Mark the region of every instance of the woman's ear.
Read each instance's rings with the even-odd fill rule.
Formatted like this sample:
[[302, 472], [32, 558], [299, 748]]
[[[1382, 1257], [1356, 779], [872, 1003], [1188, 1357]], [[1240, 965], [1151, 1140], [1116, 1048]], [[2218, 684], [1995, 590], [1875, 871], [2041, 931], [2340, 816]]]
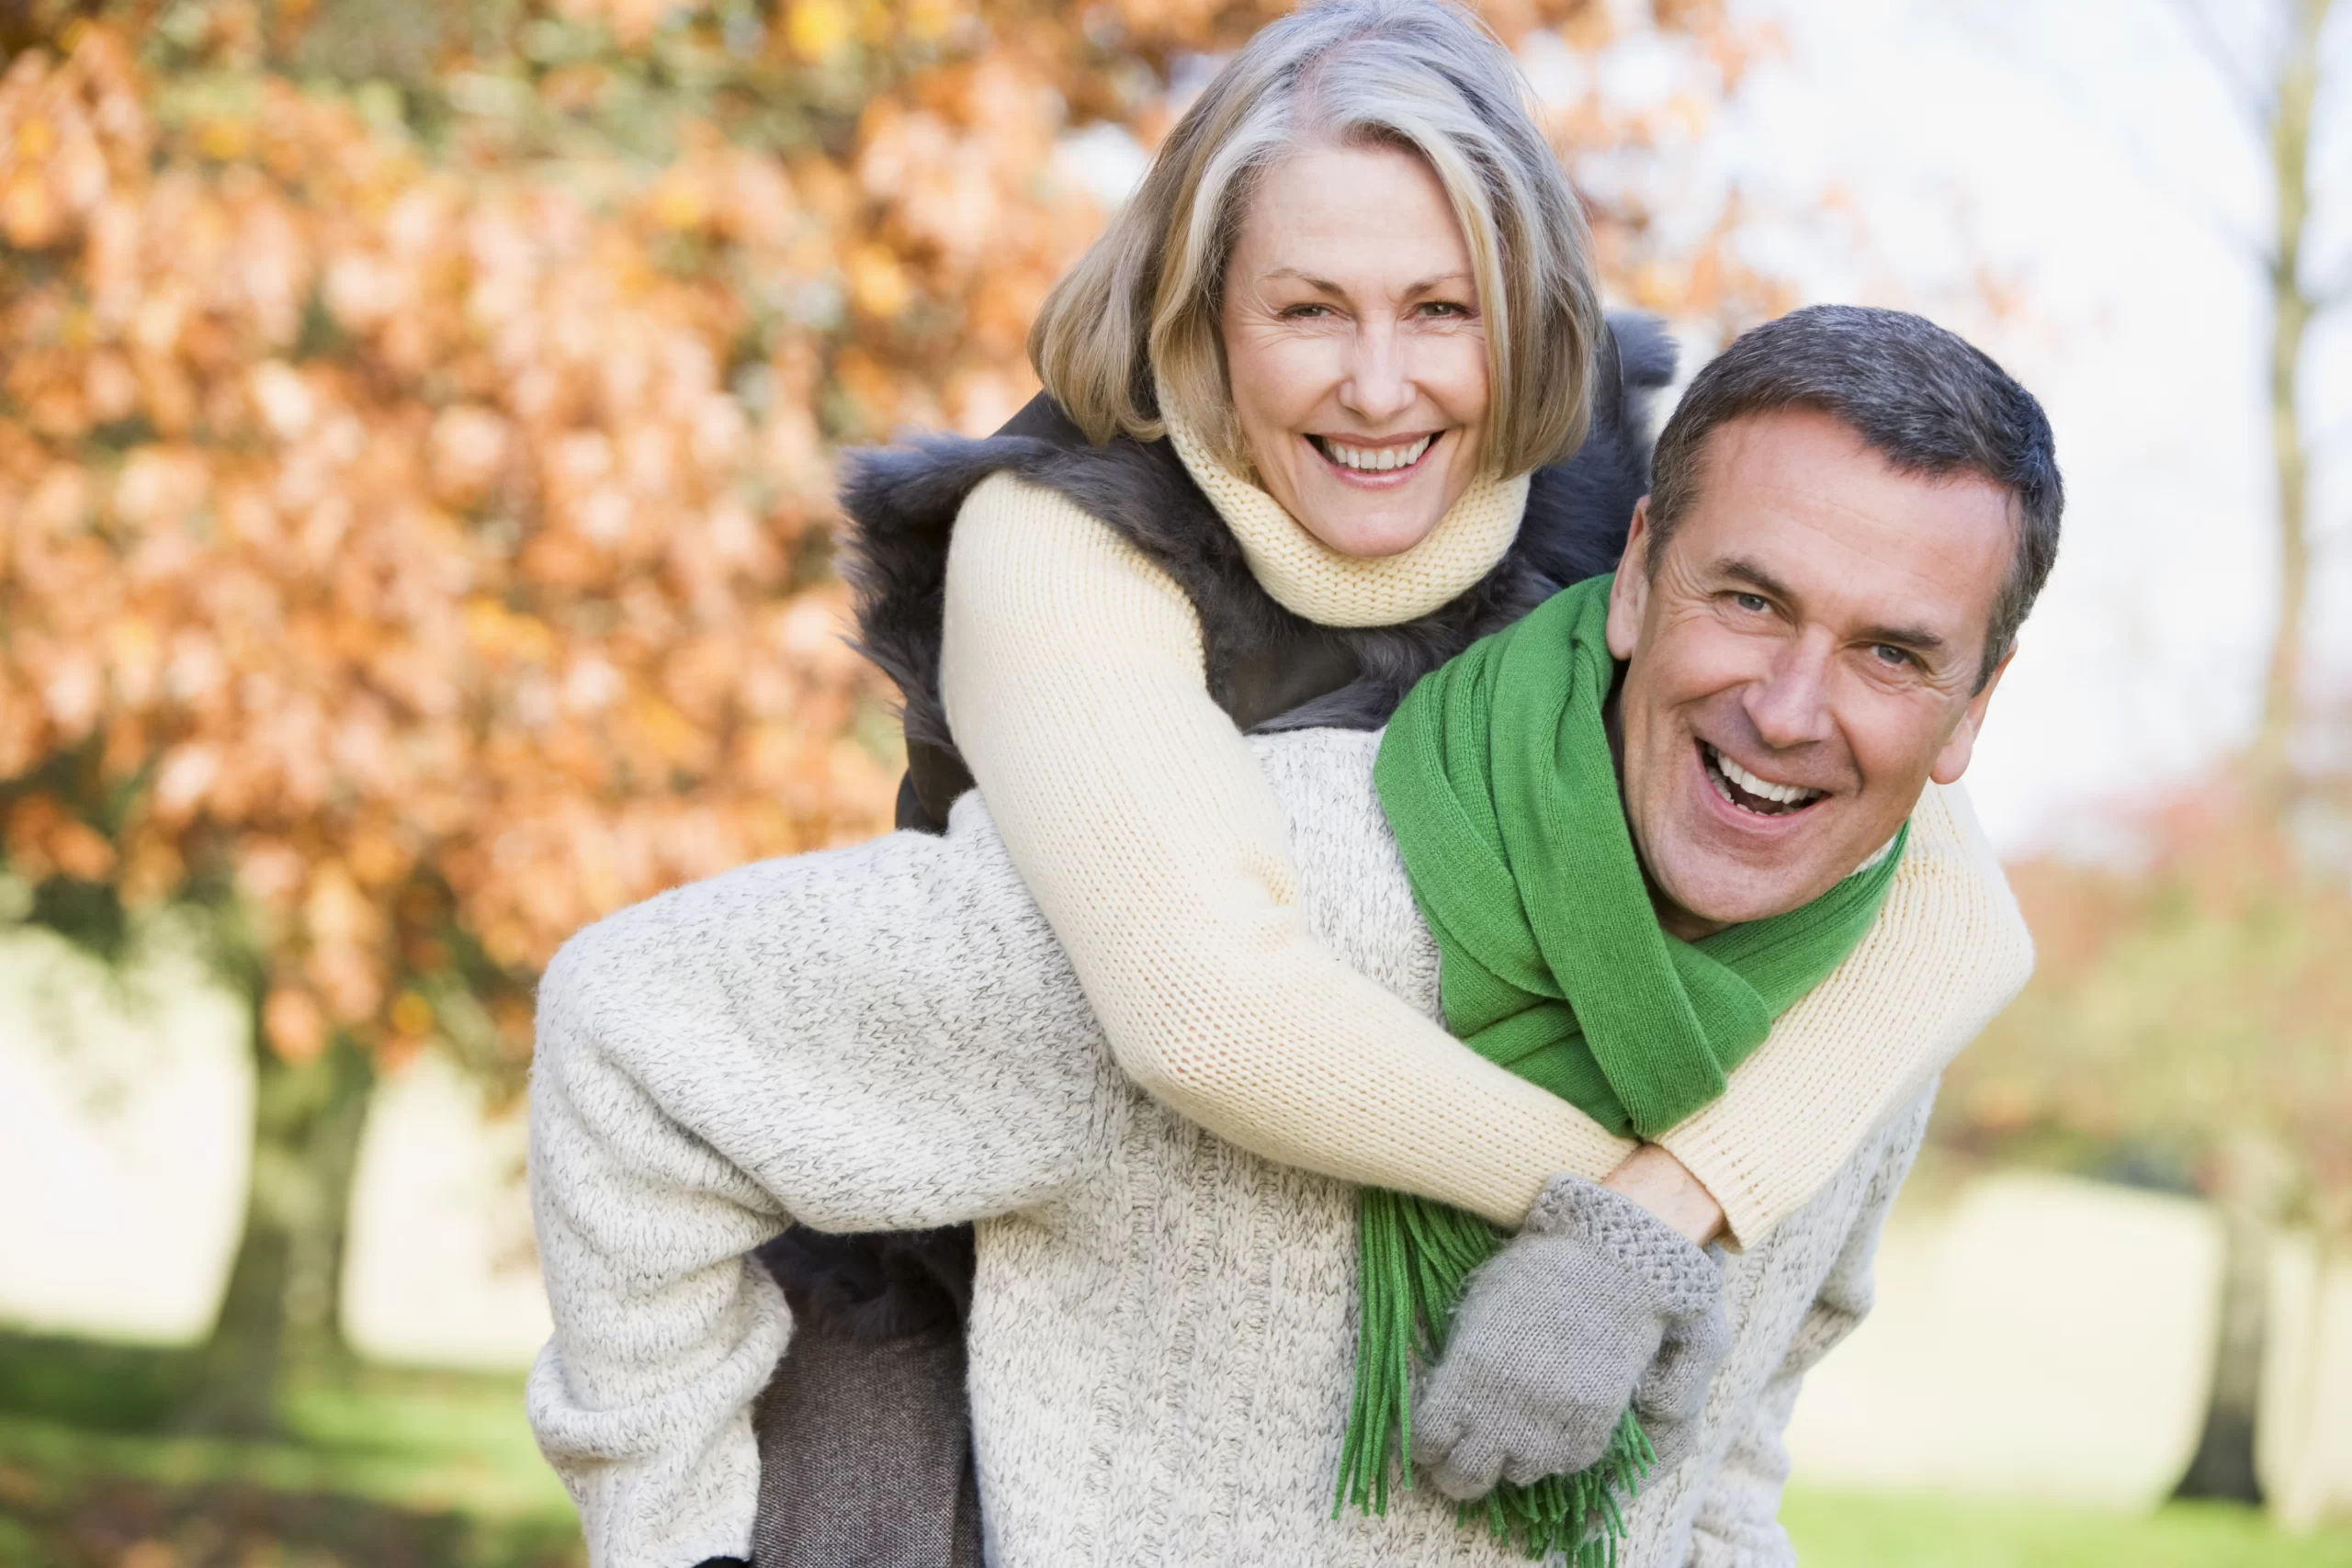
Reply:
[[1645, 495], [1637, 502], [1628, 536], [1611, 583], [1605, 637], [1611, 656], [1620, 660], [1629, 660], [1636, 642], [1649, 584], [1646, 564], [1649, 497]]

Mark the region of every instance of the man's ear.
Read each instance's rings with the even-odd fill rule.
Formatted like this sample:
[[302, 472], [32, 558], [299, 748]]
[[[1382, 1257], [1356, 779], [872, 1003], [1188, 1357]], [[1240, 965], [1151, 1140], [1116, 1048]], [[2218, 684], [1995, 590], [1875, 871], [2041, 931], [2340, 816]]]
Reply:
[[1620, 660], [1630, 660], [1636, 642], [1649, 585], [1646, 560], [1650, 498], [1645, 494], [1636, 504], [1629, 534], [1611, 582], [1605, 636], [1611, 656]]
[[1962, 777], [1972, 759], [1974, 741], [1981, 730], [1993, 694], [2016, 654], [2015, 643], [1998, 662], [1981, 689], [1972, 695], [1965, 705], [1961, 719], [1930, 767], [1930, 776], [1938, 784], [1950, 785]]

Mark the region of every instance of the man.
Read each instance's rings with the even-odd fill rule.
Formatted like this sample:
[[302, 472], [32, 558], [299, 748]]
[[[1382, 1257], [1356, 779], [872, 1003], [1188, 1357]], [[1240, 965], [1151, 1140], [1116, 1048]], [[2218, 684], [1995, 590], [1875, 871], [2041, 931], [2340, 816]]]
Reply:
[[[540, 1443], [574, 1489], [599, 1568], [676, 1568], [747, 1554], [759, 1476], [748, 1412], [789, 1329], [775, 1287], [742, 1256], [789, 1217], [821, 1229], [876, 1230], [981, 1221], [969, 1340], [975, 1443], [993, 1562], [1499, 1562], [1512, 1556], [1428, 1486], [1391, 1496], [1385, 1517], [1329, 1512], [1360, 1345], [1355, 1193], [1226, 1146], [1143, 1098], [1111, 1066], [1080, 993], [972, 796], [940, 840], [901, 834], [857, 849], [750, 867], [627, 911], [569, 943], [542, 986], [533, 1179], [557, 1331], [530, 1389]], [[1600, 667], [1585, 689], [1604, 828], [1628, 828], [1633, 908], [1612, 920], [1719, 953], [1870, 885], [1886, 898], [1953, 870], [1902, 827], [1951, 807], [1925, 786], [1958, 779], [2055, 546], [2060, 494], [2047, 423], [2024, 390], [1951, 334], [1895, 312], [1820, 309], [1758, 329], [1702, 374], [1658, 444], [1656, 480], [1612, 584], [1572, 589], [1508, 636], [1536, 656], [1557, 629]], [[1889, 1111], [1804, 1210], [1720, 1269], [1664, 1225], [1566, 1176], [1471, 1286], [1422, 1397], [1417, 1455], [1441, 1490], [1467, 1496], [1587, 1462], [1628, 1405], [1675, 1440], [1631, 1511], [1625, 1558], [1638, 1563], [1781, 1562], [1779, 1436], [1800, 1375], [1867, 1307], [1869, 1253], [1925, 1120], [1925, 1085], [1888, 1083]], [[1400, 740], [1316, 731], [1257, 743], [1290, 818], [1309, 922], [1363, 971], [1464, 1028], [1467, 927], [1510, 903], [1535, 911], [1560, 893], [1537, 863], [1588, 847], [1556, 815], [1524, 818], [1510, 886], [1452, 905]], [[1973, 979], [1957, 1004], [1989, 1018], [2030, 964], [2009, 908], [1984, 908], [1938, 956]], [[1547, 959], [1586, 1032], [1619, 1004], [1566, 953]], [[1552, 696], [1541, 658], [1497, 662], [1483, 697]], [[1803, 1068], [1762, 1054], [1739, 1070], [1788, 1074], [1800, 1108]]]

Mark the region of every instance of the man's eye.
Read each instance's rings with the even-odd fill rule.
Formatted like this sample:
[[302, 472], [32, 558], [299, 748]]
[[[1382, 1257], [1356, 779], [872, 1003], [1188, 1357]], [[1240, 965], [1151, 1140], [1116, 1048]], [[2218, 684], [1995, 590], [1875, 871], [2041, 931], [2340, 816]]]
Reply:
[[1908, 666], [1913, 660], [1909, 651], [1893, 645], [1880, 644], [1872, 647], [1873, 656], [1888, 667]]
[[1760, 595], [1746, 592], [1737, 592], [1733, 595], [1734, 602], [1739, 609], [1753, 614], [1761, 614], [1769, 608], [1767, 602]]

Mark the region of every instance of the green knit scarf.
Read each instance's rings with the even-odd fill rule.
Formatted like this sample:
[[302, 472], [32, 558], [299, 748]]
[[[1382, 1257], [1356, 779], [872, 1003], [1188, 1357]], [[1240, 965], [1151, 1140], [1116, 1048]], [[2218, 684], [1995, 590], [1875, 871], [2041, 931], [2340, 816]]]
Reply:
[[[1660, 930], [1626, 824], [1603, 714], [1615, 670], [1604, 636], [1611, 577], [1579, 582], [1422, 680], [1396, 712], [1380, 750], [1374, 778], [1419, 907], [1440, 947], [1442, 999], [1450, 1030], [1486, 1057], [1565, 1099], [1617, 1134], [1652, 1138], [1722, 1094], [1730, 1070], [1766, 1038], [1773, 1019], [1826, 976], [1863, 937], [1885, 897], [1903, 844], [1803, 908], [1685, 943]], [[1361, 1316], [1356, 1383], [1336, 1503], [1385, 1513], [1393, 1459], [1409, 1487], [1411, 1359], [1439, 1354], [1465, 1277], [1506, 1239], [1483, 1219], [1421, 1199], [1366, 1188], [1360, 1201]], [[1577, 1568], [1613, 1563], [1623, 1526], [1621, 1506], [1655, 1460], [1630, 1411], [1602, 1461], [1589, 1471], [1522, 1487], [1507, 1483], [1465, 1510], [1536, 1557], [1565, 1550]]]

